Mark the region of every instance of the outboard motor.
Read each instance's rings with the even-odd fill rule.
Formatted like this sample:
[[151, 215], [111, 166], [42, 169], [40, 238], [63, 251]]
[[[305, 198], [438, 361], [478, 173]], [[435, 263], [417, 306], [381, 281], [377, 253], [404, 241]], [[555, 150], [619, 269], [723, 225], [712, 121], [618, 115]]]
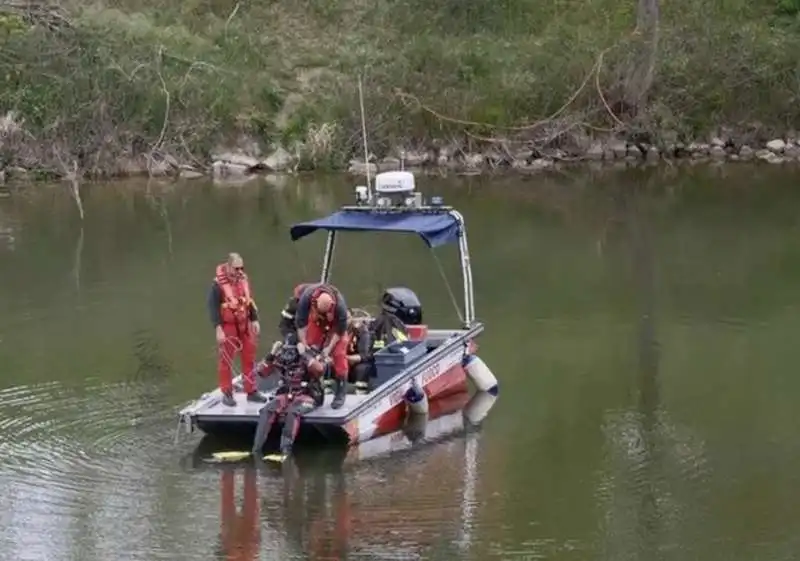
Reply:
[[383, 295], [381, 301], [381, 305], [384, 310], [394, 315], [407, 326], [422, 324], [423, 318], [422, 307], [420, 301], [417, 296], [411, 289], [404, 287], [393, 287], [386, 290]]

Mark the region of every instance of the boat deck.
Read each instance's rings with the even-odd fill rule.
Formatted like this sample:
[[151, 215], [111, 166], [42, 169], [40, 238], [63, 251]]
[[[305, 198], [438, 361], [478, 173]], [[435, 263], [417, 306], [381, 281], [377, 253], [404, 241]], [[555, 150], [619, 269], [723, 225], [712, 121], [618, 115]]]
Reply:
[[[428, 351], [420, 359], [410, 364], [406, 372], [394, 377], [366, 394], [348, 393], [344, 406], [336, 410], [330, 407], [334, 395], [327, 392], [322, 406], [303, 416], [308, 424], [324, 424], [343, 425], [369, 401], [373, 401], [387, 395], [395, 387], [413, 374], [413, 370], [431, 361], [452, 345], [462, 344], [482, 331], [484, 326], [479, 324], [468, 330], [429, 330], [426, 340]], [[256, 424], [260, 411], [266, 404], [249, 402], [243, 390], [241, 377], [237, 377], [234, 383], [236, 406], [227, 406], [222, 403], [222, 394], [218, 388], [206, 394], [196, 401], [183, 408], [179, 414], [183, 418], [194, 418], [205, 423], [215, 423]], [[268, 396], [272, 393], [279, 379], [275, 376], [258, 379], [259, 391]]]
[[[217, 392], [216, 399], [211, 399], [196, 410], [195, 414], [199, 414], [208, 419], [221, 418], [234, 422], [241, 422], [256, 421], [259, 415], [260, 410], [264, 407], [265, 403], [255, 403], [247, 401], [245, 392], [235, 392], [236, 406], [226, 406], [221, 401], [221, 396]], [[330, 407], [333, 397], [332, 393], [326, 393], [324, 404], [305, 416], [307, 421], [323, 423], [328, 422], [340, 422], [348, 416], [350, 412], [368, 398], [369, 394], [358, 395], [348, 394], [344, 406], [338, 409], [334, 409]]]

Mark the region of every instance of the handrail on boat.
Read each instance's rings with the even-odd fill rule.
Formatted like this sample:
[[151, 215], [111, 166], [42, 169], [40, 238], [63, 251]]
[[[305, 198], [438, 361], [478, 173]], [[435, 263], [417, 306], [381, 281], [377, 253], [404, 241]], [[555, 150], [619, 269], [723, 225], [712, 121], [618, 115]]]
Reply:
[[[411, 368], [415, 371], [422, 370], [438, 361], [442, 355], [452, 351], [459, 343], [463, 343], [466, 351], [469, 341], [478, 335], [484, 330], [484, 326], [481, 322], [477, 322], [470, 328], [444, 341], [434, 350], [418, 361], [412, 363], [378, 388], [367, 394], [368, 399], [365, 399], [347, 412], [343, 417], [332, 417], [330, 423], [343, 424], [348, 422], [362, 413], [365, 409], [369, 409], [379, 400], [390, 394], [407, 381]], [[319, 419], [318, 423], [323, 424], [326, 422]]]

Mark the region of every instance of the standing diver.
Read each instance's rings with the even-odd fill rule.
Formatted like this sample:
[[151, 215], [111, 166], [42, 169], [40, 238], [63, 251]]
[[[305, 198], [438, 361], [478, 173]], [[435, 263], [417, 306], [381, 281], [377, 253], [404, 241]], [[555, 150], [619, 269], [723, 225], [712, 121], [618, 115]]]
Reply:
[[266, 356], [261, 368], [263, 376], [273, 368], [278, 370], [281, 377], [274, 398], [260, 410], [259, 419], [252, 449], [253, 456], [260, 454], [274, 423], [280, 415], [284, 415], [284, 425], [281, 438], [279, 461], [283, 461], [290, 454], [299, 429], [302, 416], [321, 406], [324, 400], [324, 391], [321, 384], [321, 378], [325, 368], [319, 360], [299, 351], [296, 337], [290, 335], [283, 344], [276, 344]]

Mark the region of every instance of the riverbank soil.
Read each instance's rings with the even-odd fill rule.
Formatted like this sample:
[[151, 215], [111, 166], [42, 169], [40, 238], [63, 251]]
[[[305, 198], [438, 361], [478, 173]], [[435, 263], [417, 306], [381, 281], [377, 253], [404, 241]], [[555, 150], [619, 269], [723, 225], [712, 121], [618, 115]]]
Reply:
[[534, 0], [406, 1], [288, 0], [251, 4], [233, 0], [187, 1], [168, 4], [147, 0], [74, 1], [57, 4], [0, 0], [0, 166], [4, 177], [31, 171], [44, 176], [114, 176], [136, 174], [197, 176], [347, 167], [360, 172], [361, 134], [357, 77], [362, 74], [369, 141], [375, 164], [422, 166], [483, 169], [502, 167], [536, 170], [574, 159], [650, 161], [684, 156], [730, 160], [758, 158], [775, 164], [800, 159], [795, 127], [799, 121], [800, 25], [798, 0], [732, 0], [721, 5], [698, 0], [657, 1], [565, 0], [543, 4]]

